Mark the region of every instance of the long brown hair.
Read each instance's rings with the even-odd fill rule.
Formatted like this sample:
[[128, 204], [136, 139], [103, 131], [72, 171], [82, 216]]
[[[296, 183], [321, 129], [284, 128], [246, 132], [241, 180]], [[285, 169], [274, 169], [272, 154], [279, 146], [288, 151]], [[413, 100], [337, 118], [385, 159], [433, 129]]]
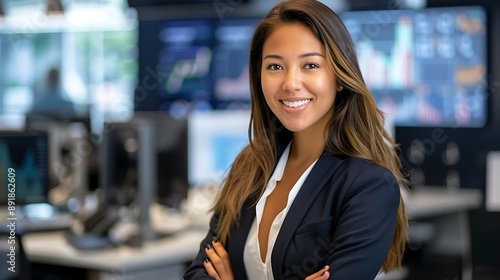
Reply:
[[[384, 128], [384, 116], [377, 106], [363, 79], [358, 63], [354, 45], [348, 32], [341, 20], [333, 11], [320, 2], [313, 0], [293, 0], [279, 3], [269, 13], [256, 29], [251, 43], [249, 63], [250, 84], [252, 105], [249, 132], [250, 143], [237, 157], [223, 185], [218, 199], [213, 209], [219, 217], [218, 237], [224, 243], [229, 236], [231, 226], [238, 223], [239, 214], [247, 201], [256, 202], [256, 198], [263, 192], [268, 181], [272, 174], [277, 156], [278, 145], [281, 141], [288, 142], [292, 139], [292, 133], [283, 127], [266, 103], [261, 86], [261, 70], [263, 45], [273, 30], [278, 26], [289, 23], [301, 23], [310, 28], [325, 48], [329, 65], [336, 76], [338, 85], [342, 85], [343, 90], [337, 93], [333, 110], [334, 114], [329, 124], [325, 150], [336, 155], [364, 158], [388, 169], [392, 172], [401, 187], [408, 183], [401, 171], [401, 165], [397, 146]], [[391, 247], [382, 268], [385, 271], [400, 267], [407, 240], [407, 215], [402, 197], [398, 209], [396, 230]]]

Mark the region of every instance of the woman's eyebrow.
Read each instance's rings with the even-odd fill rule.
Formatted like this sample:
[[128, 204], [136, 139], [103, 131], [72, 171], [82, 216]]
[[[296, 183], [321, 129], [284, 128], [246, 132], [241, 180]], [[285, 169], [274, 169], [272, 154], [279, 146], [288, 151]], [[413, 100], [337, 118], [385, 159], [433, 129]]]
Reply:
[[[325, 56], [317, 52], [311, 52], [303, 54], [302, 54], [297, 57], [301, 58], [313, 56], [319, 56], [325, 58]], [[283, 60], [283, 57], [279, 55], [271, 54], [270, 55], [266, 55], [263, 59], [264, 60], [270, 58], [278, 59], [279, 60]]]
[[319, 56], [325, 58], [325, 56], [317, 52], [308, 52], [310, 53], [306, 53], [298, 56], [300, 57], [298, 58], [301, 58], [313, 56]]
[[263, 60], [272, 58], [274, 59], [283, 60], [283, 57], [278, 55], [270, 54], [272, 55], [268, 55], [263, 58]]

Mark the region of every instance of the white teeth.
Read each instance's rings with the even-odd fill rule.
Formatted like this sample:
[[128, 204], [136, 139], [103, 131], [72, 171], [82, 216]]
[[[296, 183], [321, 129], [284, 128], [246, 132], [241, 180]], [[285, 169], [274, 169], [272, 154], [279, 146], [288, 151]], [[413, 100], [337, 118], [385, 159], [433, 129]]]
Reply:
[[305, 99], [307, 100], [293, 101], [288, 101], [282, 100], [282, 103], [288, 107], [295, 108], [302, 106], [310, 102], [312, 100], [308, 99]]

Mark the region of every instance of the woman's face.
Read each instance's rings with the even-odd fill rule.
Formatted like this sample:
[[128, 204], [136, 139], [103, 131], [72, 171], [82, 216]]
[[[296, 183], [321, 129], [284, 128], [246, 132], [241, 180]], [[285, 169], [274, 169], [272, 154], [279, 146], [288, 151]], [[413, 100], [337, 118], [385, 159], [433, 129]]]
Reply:
[[333, 107], [337, 89], [336, 80], [327, 63], [325, 48], [308, 27], [300, 23], [282, 24], [273, 31], [265, 42], [263, 47], [261, 77], [261, 84], [265, 99], [269, 107], [287, 129], [293, 132], [311, 131], [323, 131], [333, 114]]

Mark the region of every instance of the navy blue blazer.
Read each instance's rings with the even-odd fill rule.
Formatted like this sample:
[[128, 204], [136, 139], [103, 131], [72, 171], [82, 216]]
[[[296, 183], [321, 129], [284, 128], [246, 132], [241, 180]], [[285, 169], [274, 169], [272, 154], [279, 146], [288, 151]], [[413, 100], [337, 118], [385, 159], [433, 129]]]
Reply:
[[[271, 255], [274, 279], [304, 279], [329, 264], [330, 268], [330, 279], [339, 280], [363, 280], [374, 279], [386, 258], [394, 236], [400, 197], [400, 191], [396, 179], [389, 170], [366, 160], [358, 158], [340, 158], [328, 153], [324, 152], [311, 171], [297, 195], [281, 227]], [[239, 223], [232, 227], [226, 246], [230, 259], [235, 279], [247, 279], [243, 256], [244, 248], [248, 234], [255, 217], [255, 205], [249, 200], [243, 209]], [[201, 242], [199, 253], [185, 272], [184, 279], [212, 279], [204, 269], [203, 262], [207, 257], [203, 247], [209, 243], [216, 234], [218, 218], [215, 214], [210, 221], [210, 229], [205, 239]]]

